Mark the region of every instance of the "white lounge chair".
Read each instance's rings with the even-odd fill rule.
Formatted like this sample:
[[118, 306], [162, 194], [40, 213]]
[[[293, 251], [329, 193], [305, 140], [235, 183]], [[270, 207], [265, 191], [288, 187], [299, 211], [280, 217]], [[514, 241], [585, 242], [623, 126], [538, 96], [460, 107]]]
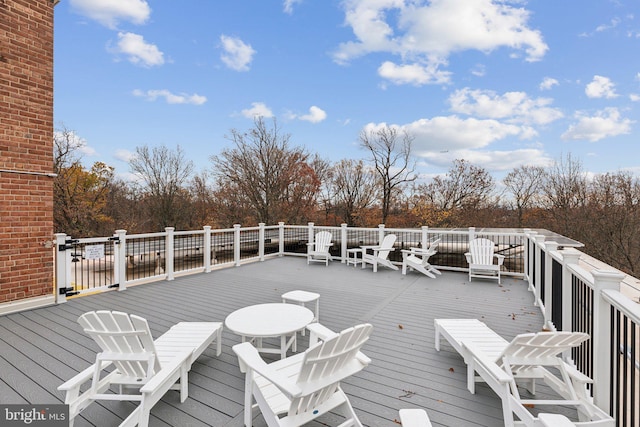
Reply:
[[370, 359], [360, 352], [361, 347], [368, 339], [372, 331], [372, 325], [364, 324], [353, 327], [336, 334], [317, 324], [309, 326], [312, 344], [317, 338], [326, 339], [313, 345], [305, 352], [268, 364], [261, 358], [256, 348], [247, 342], [233, 346], [233, 350], [238, 356], [241, 371], [246, 372], [244, 426], [252, 427], [253, 410], [253, 398], [261, 411], [268, 426], [296, 427], [304, 425], [330, 411], [335, 410], [342, 413], [347, 420], [340, 426], [362, 426], [347, 397], [340, 386], [342, 380], [360, 371], [370, 363]]
[[[216, 355], [221, 355], [221, 336], [223, 327], [221, 322], [182, 322], [175, 325], [164, 334], [154, 341], [146, 320], [138, 316], [113, 311], [91, 311], [82, 315], [78, 320], [84, 331], [96, 341], [102, 351], [97, 354], [95, 363], [57, 388], [66, 392], [65, 403], [69, 405], [70, 426], [73, 426], [74, 418], [95, 400], [136, 401], [140, 404], [119, 426], [148, 426], [150, 410], [169, 389], [180, 389], [180, 399], [183, 403], [188, 396], [188, 373], [193, 363], [213, 341], [217, 341]], [[109, 392], [112, 385], [118, 385], [118, 392]], [[83, 386], [90, 382], [89, 388]]]
[[[388, 258], [390, 252], [396, 249], [393, 247], [397, 237], [395, 234], [387, 234], [380, 245], [372, 246], [361, 246], [362, 254], [362, 268], [364, 269], [367, 264], [372, 264], [374, 273], [376, 272], [379, 264], [397, 271], [398, 267], [393, 264]], [[372, 254], [368, 252], [372, 250]]]
[[[499, 254], [494, 254], [494, 250], [495, 244], [491, 240], [483, 238], [478, 238], [472, 240], [469, 244], [469, 252], [465, 253], [465, 256], [469, 265], [469, 281], [471, 282], [472, 277], [497, 279], [499, 284], [501, 283], [501, 277], [500, 273], [505, 257]], [[498, 262], [494, 264], [494, 259]]]
[[408, 250], [402, 250], [403, 256], [402, 274], [405, 275], [408, 267], [411, 270], [416, 270], [429, 277], [436, 278], [435, 274], [442, 274], [438, 270], [429, 263], [429, 258], [437, 253], [437, 249], [441, 239], [437, 239], [429, 245], [429, 247], [425, 249], [419, 248], [411, 248]]
[[431, 427], [432, 425], [426, 411], [422, 409], [399, 409], [400, 422], [403, 427]]
[[313, 243], [308, 243], [307, 264], [311, 262], [324, 262], [327, 267], [328, 265], [328, 261], [332, 259], [329, 250], [332, 245], [332, 237], [331, 233], [326, 231], [316, 233]]
[[[588, 334], [575, 332], [546, 332], [519, 334], [510, 343], [496, 333], [485, 324], [477, 319], [435, 319], [435, 348], [440, 351], [440, 336], [445, 337], [455, 350], [462, 355], [467, 365], [467, 385], [470, 392], [475, 394], [475, 381], [485, 381], [502, 400], [504, 422], [506, 427], [522, 425], [529, 427], [540, 427], [545, 419], [553, 419], [558, 417], [545, 417], [541, 420], [533, 415], [527, 408], [551, 405], [567, 406], [576, 408], [579, 420], [575, 425], [582, 426], [615, 427], [615, 420], [593, 403], [585, 385], [593, 381], [559, 357], [564, 352], [582, 343], [589, 338]], [[558, 399], [522, 399], [515, 381], [526, 380], [530, 393], [535, 394], [535, 383], [537, 379], [541, 380], [559, 395]]]

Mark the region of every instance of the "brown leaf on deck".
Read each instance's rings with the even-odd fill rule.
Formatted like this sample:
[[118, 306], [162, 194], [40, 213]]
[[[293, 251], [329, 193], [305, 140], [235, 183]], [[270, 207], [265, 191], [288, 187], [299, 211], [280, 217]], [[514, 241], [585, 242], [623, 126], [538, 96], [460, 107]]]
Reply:
[[526, 403], [528, 404], [523, 404], [524, 407], [531, 408], [535, 408], [535, 405], [530, 403]]
[[399, 323], [398, 328], [402, 330], [404, 328], [402, 324], [400, 324]]
[[452, 368], [449, 368], [449, 372], [453, 373], [454, 372], [455, 372], [454, 368], [450, 367]]
[[400, 425], [402, 424], [400, 421], [394, 418], [393, 422]]

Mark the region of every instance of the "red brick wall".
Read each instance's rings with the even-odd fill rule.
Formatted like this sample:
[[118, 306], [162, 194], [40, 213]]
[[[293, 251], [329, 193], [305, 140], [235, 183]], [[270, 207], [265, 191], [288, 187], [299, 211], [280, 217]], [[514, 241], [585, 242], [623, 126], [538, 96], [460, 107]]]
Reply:
[[0, 303], [36, 296], [49, 295], [53, 292], [53, 250], [49, 244], [53, 237], [53, 178], [48, 176], [53, 170], [53, 2], [49, 0], [0, 0]]

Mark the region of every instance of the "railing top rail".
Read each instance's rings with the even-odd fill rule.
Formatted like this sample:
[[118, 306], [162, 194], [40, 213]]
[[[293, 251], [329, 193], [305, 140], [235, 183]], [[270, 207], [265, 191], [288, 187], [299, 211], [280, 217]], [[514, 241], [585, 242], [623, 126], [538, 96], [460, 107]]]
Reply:
[[185, 230], [183, 231], [175, 231], [173, 234], [177, 236], [190, 235], [204, 234], [204, 230]]
[[626, 296], [619, 291], [611, 290], [603, 290], [603, 298], [622, 313], [626, 315], [630, 319], [637, 325], [640, 325], [640, 305], [636, 303], [631, 300]]

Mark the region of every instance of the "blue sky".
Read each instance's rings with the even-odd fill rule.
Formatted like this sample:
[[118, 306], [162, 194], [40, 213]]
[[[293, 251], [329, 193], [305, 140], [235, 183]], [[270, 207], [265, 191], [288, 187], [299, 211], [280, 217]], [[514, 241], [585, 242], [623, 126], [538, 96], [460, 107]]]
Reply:
[[623, 170], [640, 171], [640, 3], [636, 0], [493, 1], [489, 0], [279, 0], [181, 0], [62, 0], [55, 8], [54, 120], [57, 128], [63, 124], [85, 143], [84, 160], [87, 165], [99, 160], [115, 167], [119, 176], [129, 174], [127, 160], [138, 146], [181, 146], [199, 171], [212, 167], [208, 158], [233, 145], [226, 137], [231, 129], [250, 130], [255, 115], [276, 118], [282, 131], [291, 135], [291, 143], [331, 161], [366, 158], [367, 154], [357, 145], [360, 132], [386, 124], [407, 130], [414, 138], [413, 149], [422, 178], [446, 172], [454, 160], [463, 158], [490, 171], [497, 179], [518, 165], [546, 165], [569, 153], [582, 162], [585, 170], [595, 173]]

